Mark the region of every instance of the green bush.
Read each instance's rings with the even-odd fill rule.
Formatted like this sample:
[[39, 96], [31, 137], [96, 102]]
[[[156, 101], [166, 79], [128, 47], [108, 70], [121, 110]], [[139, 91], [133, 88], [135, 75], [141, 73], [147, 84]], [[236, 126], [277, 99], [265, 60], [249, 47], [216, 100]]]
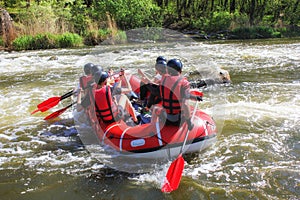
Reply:
[[65, 33], [65, 34], [58, 36], [58, 43], [60, 48], [76, 47], [81, 45], [82, 43], [82, 39], [78, 34], [70, 33]]
[[32, 49], [33, 37], [34, 36], [26, 35], [24, 36], [22, 36], [15, 39], [12, 44], [14, 50], [28, 50]]
[[100, 41], [101, 42], [107, 39], [109, 36], [110, 35], [112, 34], [112, 31], [108, 29], [102, 29], [98, 30], [98, 35], [97, 36]]
[[72, 23], [74, 27], [74, 31], [72, 31], [82, 36], [83, 35], [87, 34], [87, 30], [89, 30], [89, 24], [90, 24], [92, 20], [88, 15], [88, 11], [86, 8], [86, 7], [83, 2], [85, 1], [81, 0], [76, 0], [76, 4], [73, 0], [69, 2], [73, 2], [70, 10], [71, 16], [71, 23]]
[[243, 27], [247, 27], [249, 24], [249, 18], [246, 13], [240, 13], [236, 11], [233, 14], [232, 22], [233, 28]]
[[90, 31], [85, 35], [84, 40], [84, 44], [90, 46], [98, 45], [109, 37], [112, 33], [112, 31], [108, 29], [101, 29], [97, 30], [94, 30]]
[[279, 38], [281, 37], [281, 33], [279, 31], [275, 31], [273, 28], [269, 27], [261, 26], [257, 26], [259, 27], [242, 27], [234, 29], [234, 30], [230, 33], [236, 37], [234, 38], [247, 39], [252, 39], [269, 38]]
[[237, 28], [232, 31], [232, 36], [233, 34], [235, 38], [246, 39], [250, 39], [251, 37], [251, 33], [250, 31], [251, 29], [247, 27], [240, 27], [238, 28]]
[[[111, 14], [114, 19], [117, 23], [118, 27], [124, 30], [129, 29], [145, 27], [151, 27], [162, 26], [163, 17], [161, 13], [161, 8], [155, 4], [148, 0], [108, 0], [102, 1], [97, 2], [96, 10], [101, 11], [106, 11]], [[102, 14], [106, 15], [106, 13], [102, 12]]]
[[275, 38], [281, 38], [282, 36], [281, 32], [277, 31], [273, 31], [275, 32], [272, 32], [272, 37]]
[[272, 38], [273, 29], [271, 27], [259, 26], [258, 27], [254, 27], [253, 29], [253, 33], [255, 34], [254, 38]]
[[229, 27], [231, 23], [231, 18], [232, 18], [229, 12], [221, 11], [223, 12], [213, 12], [211, 19], [209, 19], [207, 24], [204, 24], [204, 27], [207, 32], [214, 32], [228, 30]]
[[300, 35], [300, 27], [296, 26], [291, 26], [287, 28], [286, 27], [284, 28], [277, 28], [276, 31], [282, 33], [280, 34], [284, 37], [299, 37]]
[[208, 20], [202, 17], [198, 17], [200, 18], [194, 19], [191, 21], [191, 27], [192, 29], [196, 29], [203, 30], [203, 26], [204, 28], [205, 24], [208, 24]]
[[14, 40], [12, 45], [13, 45], [14, 50], [29, 50], [44, 49], [63, 48], [74, 47], [78, 46], [82, 44], [82, 39], [79, 35], [70, 33], [66, 33], [62, 35], [56, 35], [47, 33], [45, 34], [39, 34], [35, 36], [31, 36], [27, 35], [19, 37]]
[[265, 15], [264, 17], [263, 15], [262, 21], [259, 23], [263, 26], [273, 26], [274, 24], [274, 16], [272, 15]]
[[56, 36], [52, 34], [39, 34], [35, 36], [34, 36], [32, 40], [31, 47], [31, 49], [49, 49], [58, 48], [59, 46], [57, 44], [56, 40]]

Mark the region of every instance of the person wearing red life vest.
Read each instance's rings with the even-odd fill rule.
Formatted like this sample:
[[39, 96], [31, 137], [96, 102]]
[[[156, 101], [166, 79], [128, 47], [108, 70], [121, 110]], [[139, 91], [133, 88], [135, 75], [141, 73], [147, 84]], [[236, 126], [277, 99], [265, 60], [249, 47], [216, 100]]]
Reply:
[[172, 59], [167, 62], [167, 74], [163, 75], [160, 86], [160, 93], [162, 101], [162, 105], [165, 110], [166, 114], [166, 125], [174, 125], [179, 126], [185, 121], [187, 122], [188, 128], [190, 131], [194, 126], [191, 121], [191, 117], [189, 104], [190, 92], [190, 86], [188, 81], [185, 77], [181, 76], [182, 69], [183, 67], [182, 62], [178, 59]]
[[87, 92], [88, 86], [93, 82], [92, 69], [92, 68], [96, 66], [92, 63], [86, 63], [84, 66], [84, 75], [79, 78], [79, 83], [77, 89], [77, 111], [81, 111], [83, 109], [81, 105], [82, 101], [82, 100], [85, 96]]
[[102, 67], [98, 65], [94, 65], [93, 63], [88, 63], [84, 65], [84, 75], [79, 78], [79, 84], [77, 88], [77, 93], [82, 97], [84, 97], [86, 94], [87, 89], [94, 83], [94, 74], [98, 71], [102, 71]]
[[112, 94], [111, 90], [111, 86], [107, 85], [107, 80], [109, 76], [110, 75], [106, 72], [96, 72], [95, 75], [95, 80], [97, 84], [97, 88], [95, 92], [95, 105], [96, 113], [97, 117], [101, 119], [102, 121], [106, 123], [110, 123], [118, 121], [123, 118], [124, 110], [126, 109], [132, 117], [134, 122], [137, 122], [138, 120], [135, 114], [134, 109], [133, 107], [129, 108], [127, 104], [128, 100], [130, 102], [126, 95], [123, 95], [122, 94], [117, 104]]
[[112, 97], [111, 89], [107, 84], [107, 79], [109, 76], [107, 72], [96, 72], [94, 76], [95, 76], [95, 81], [97, 85], [97, 87], [95, 91], [95, 104], [96, 114], [99, 120], [100, 119], [106, 123], [111, 123], [119, 120], [118, 113], [118, 108]]
[[84, 75], [80, 77], [79, 81], [80, 87], [83, 91], [84, 90], [87, 88], [88, 84], [92, 79], [92, 71], [91, 71], [93, 66], [95, 65], [91, 63], [88, 63], [84, 65]]
[[91, 86], [94, 82], [94, 74], [99, 71], [103, 72], [102, 71], [102, 67], [98, 65], [94, 65], [93, 63], [88, 63], [84, 65], [84, 75], [79, 78], [79, 89], [82, 91], [86, 91], [87, 88]]
[[[160, 56], [158, 57], [157, 57], [155, 65], [156, 73], [153, 80], [147, 77], [141, 69], [138, 69], [138, 73], [141, 75], [142, 79], [140, 85], [140, 100], [142, 103], [142, 105], [146, 111], [150, 109], [152, 105], [159, 103], [161, 101], [160, 96], [160, 92], [159, 85], [161, 82], [162, 77], [166, 72], [167, 61], [165, 57], [161, 56]], [[150, 95], [147, 99], [148, 91]]]

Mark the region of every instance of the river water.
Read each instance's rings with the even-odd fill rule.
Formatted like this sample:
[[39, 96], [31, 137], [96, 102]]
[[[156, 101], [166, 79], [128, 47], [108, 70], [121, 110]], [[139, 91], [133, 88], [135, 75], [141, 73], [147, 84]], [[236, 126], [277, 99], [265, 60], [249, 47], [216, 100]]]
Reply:
[[[14, 52], [1, 52], [0, 61], [0, 199], [152, 199], [299, 199], [300, 195], [300, 58], [300, 40], [295, 40], [241, 41], [226, 43], [194, 42], [181, 43], [98, 46], [93, 48]], [[136, 74], [139, 67], [150, 73], [154, 73], [153, 64], [157, 55], [163, 55], [168, 58], [177, 57], [182, 59], [185, 65], [184, 74], [193, 71], [199, 71], [203, 78], [208, 78], [218, 71], [220, 67], [229, 71], [232, 81], [231, 85], [210, 86], [203, 89], [204, 100], [199, 107], [214, 117], [218, 127], [217, 142], [211, 147], [198, 155], [188, 156], [179, 189], [169, 194], [163, 194], [160, 190], [168, 165], [158, 166], [148, 173], [140, 174], [132, 174], [116, 171], [108, 168], [86, 150], [79, 137], [74, 134], [74, 126], [71, 109], [62, 114], [60, 118], [50, 122], [43, 121], [43, 117], [71, 103], [71, 98], [63, 101], [56, 107], [47, 112], [30, 115], [38, 103], [52, 96], [59, 96], [69, 91], [76, 86], [78, 78], [83, 72], [82, 66], [89, 61], [105, 67], [124, 67]]]

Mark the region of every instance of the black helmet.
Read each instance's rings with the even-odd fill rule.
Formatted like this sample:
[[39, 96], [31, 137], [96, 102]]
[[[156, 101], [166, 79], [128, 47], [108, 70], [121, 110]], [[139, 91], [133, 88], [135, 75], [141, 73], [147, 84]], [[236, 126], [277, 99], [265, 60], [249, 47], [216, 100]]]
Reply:
[[163, 73], [164, 75], [166, 72], [166, 68], [167, 64], [166, 61], [162, 60], [158, 60], [155, 65], [155, 69], [158, 71]]
[[105, 72], [99, 71], [97, 71], [94, 75], [95, 82], [99, 84], [102, 83], [109, 77], [108, 73], [104, 71]]
[[163, 56], [159, 56], [158, 58], [157, 56], [156, 63], [159, 61], [163, 61], [167, 62], [167, 59]]
[[91, 68], [91, 72], [93, 76], [94, 76], [96, 72], [100, 71], [100, 75], [102, 71], [102, 67], [98, 65], [93, 65]]
[[103, 71], [103, 68], [99, 65], [95, 65], [93, 66], [99, 70], [99, 71]]
[[182, 68], [183, 68], [182, 62], [178, 59], [172, 59], [168, 61], [167, 66], [168, 67], [169, 67], [175, 70], [180, 73], [182, 72]]
[[109, 76], [109, 74], [108, 73], [104, 71], [104, 72], [101, 73], [101, 76], [99, 82], [100, 83], [104, 82]]
[[84, 71], [86, 75], [90, 74], [91, 72], [91, 70], [94, 65], [93, 63], [88, 63], [84, 65]]

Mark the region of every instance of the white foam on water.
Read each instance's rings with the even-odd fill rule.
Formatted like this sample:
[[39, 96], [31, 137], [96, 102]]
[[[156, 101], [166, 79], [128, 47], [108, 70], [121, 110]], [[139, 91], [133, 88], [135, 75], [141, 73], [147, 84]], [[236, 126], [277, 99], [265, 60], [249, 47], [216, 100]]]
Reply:
[[14, 137], [6, 135], [7, 134], [0, 134], [0, 138], [3, 138], [7, 140], [13, 140], [14, 138]]
[[241, 117], [254, 119], [250, 121], [256, 121], [261, 118], [272, 118], [275, 120], [278, 118], [286, 118], [291, 120], [298, 119], [299, 117], [298, 110], [300, 109], [300, 105], [290, 104], [290, 102], [288, 102], [277, 104], [273, 104], [273, 105], [269, 102], [259, 103], [255, 102], [243, 101], [239, 101], [237, 102], [229, 103], [221, 105], [218, 105], [219, 110], [221, 109], [225, 109], [227, 117], [231, 119], [237, 119]]
[[[157, 188], [161, 189], [162, 185], [163, 186], [166, 176], [168, 170], [171, 164], [171, 162], [166, 163], [168, 164], [161, 165], [157, 165], [153, 166], [153, 170], [150, 172], [141, 174], [131, 178], [128, 179], [133, 180], [134, 180], [137, 185], [145, 183], [153, 183]], [[184, 172], [183, 173], [184, 175]]]
[[[0, 132], [0, 169], [13, 169], [25, 166], [27, 170], [40, 173], [57, 172], [80, 176], [86, 172], [95, 173], [105, 167], [100, 159], [109, 159], [109, 155], [99, 153], [99, 161], [82, 149], [76, 151], [60, 148], [59, 145], [69, 143], [73, 138], [52, 136], [48, 137], [42, 135], [48, 125], [42, 118], [67, 104], [61, 104], [48, 112], [29, 115], [37, 104], [50, 97], [62, 95], [75, 85], [74, 83], [82, 73], [82, 66], [89, 61], [105, 67], [117, 67], [124, 66], [128, 68], [134, 73], [138, 67], [153, 70], [155, 58], [159, 55], [164, 55], [169, 59], [175, 57], [182, 58], [185, 65], [184, 73], [195, 68], [212, 68], [216, 70], [222, 65], [236, 73], [267, 69], [270, 74], [282, 71], [287, 67], [294, 69], [298, 66], [300, 50], [299, 44], [263, 46], [238, 44], [234, 45], [193, 43], [190, 45], [178, 44], [169, 49], [164, 46], [155, 45], [145, 48], [129, 46], [118, 51], [112, 47], [96, 47], [91, 49], [35, 51], [7, 53], [0, 54], [0, 74], [6, 79], [15, 78], [16, 84], [2, 86], [0, 92]], [[225, 121], [225, 125], [232, 126], [237, 129], [224, 129], [218, 137], [217, 144], [195, 158], [195, 163], [185, 165], [184, 176], [189, 176], [196, 180], [209, 182], [216, 185], [233, 185], [240, 181], [242, 185], [236, 188], [250, 187], [254, 189], [267, 187], [271, 188], [265, 178], [265, 172], [273, 167], [277, 169], [283, 169], [289, 167], [297, 169], [299, 162], [295, 161], [291, 154], [291, 130], [299, 131], [299, 100], [300, 96], [297, 91], [299, 87], [299, 81], [295, 80], [284, 84], [269, 82], [258, 83], [254, 82], [245, 82], [236, 87], [233, 79], [233, 86], [221, 88], [215, 95], [222, 95], [223, 101], [214, 102], [217, 98], [212, 97], [212, 88], [204, 89], [205, 100], [198, 106], [216, 119]], [[150, 182], [160, 189], [169, 166], [165, 164], [154, 168], [152, 172], [139, 175], [133, 178], [136, 184]], [[32, 73], [37, 85], [24, 78]], [[61, 117], [69, 119], [71, 112], [67, 111]], [[47, 60], [53, 55], [57, 56], [57, 60]], [[23, 192], [33, 192], [31, 187]], [[17, 162], [24, 163], [23, 165], [13, 165]], [[248, 185], [244, 182], [256, 181]], [[269, 87], [274, 89], [269, 93]], [[265, 155], [265, 160], [259, 155]], [[284, 160], [291, 159], [290, 163]], [[257, 174], [258, 178], [252, 178]]]

